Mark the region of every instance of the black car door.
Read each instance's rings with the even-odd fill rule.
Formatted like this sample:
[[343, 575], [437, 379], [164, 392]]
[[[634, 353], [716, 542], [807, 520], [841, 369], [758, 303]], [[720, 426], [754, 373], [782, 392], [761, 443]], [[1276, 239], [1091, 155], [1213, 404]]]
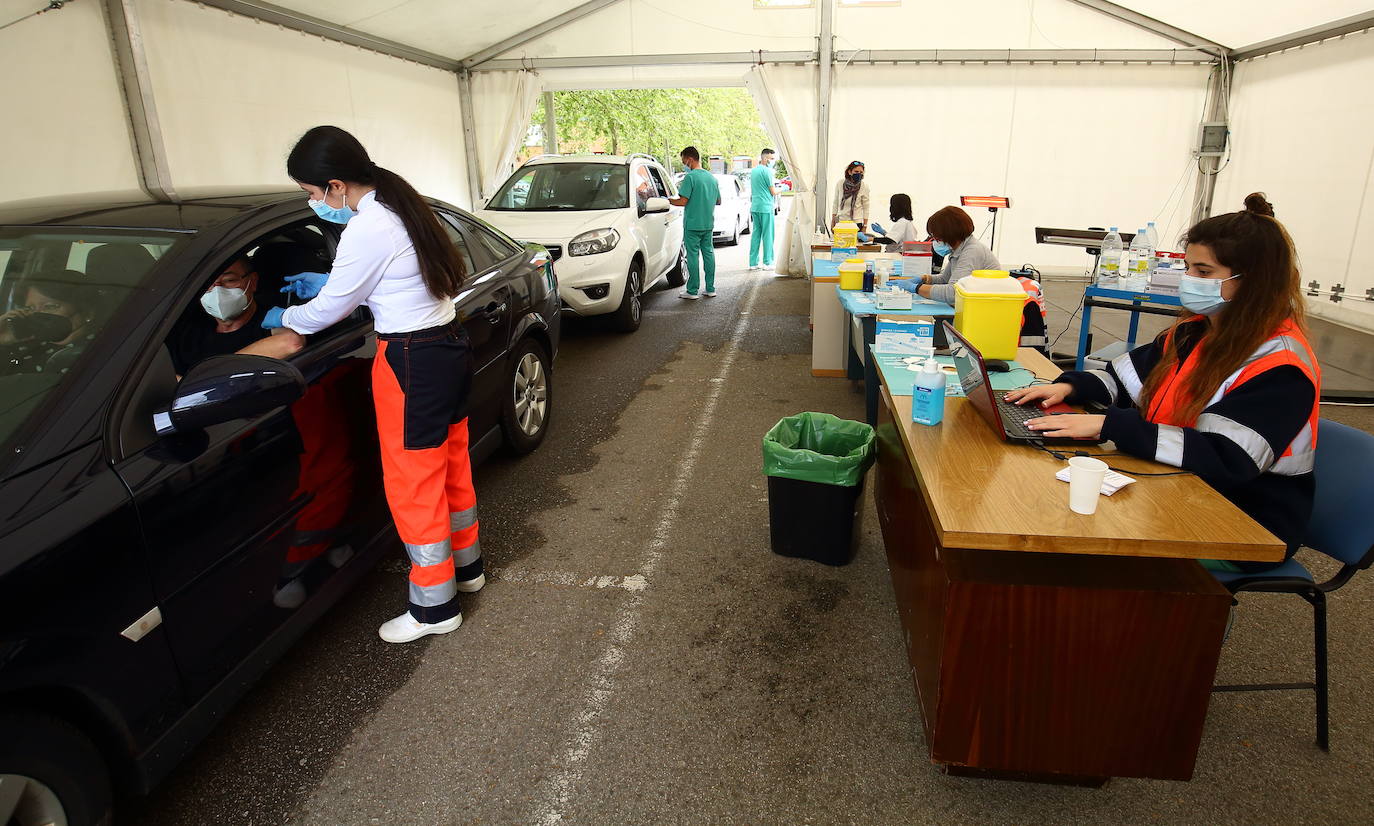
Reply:
[[[291, 405], [170, 438], [139, 438], [115, 467], [132, 491], [147, 542], [154, 585], [170, 642], [191, 699], [213, 687], [323, 587], [385, 523], [368, 370], [371, 323], [361, 312], [310, 339], [305, 349], [291, 360], [309, 380], [304, 396]], [[139, 385], [148, 388], [128, 409], [125, 430], [136, 434], [157, 407], [168, 404], [176, 381], [167, 347], [160, 346]], [[254, 240], [247, 249], [324, 238], [332, 255], [332, 237], [316, 229], [303, 235], [287, 227]], [[201, 290], [227, 258], [186, 279], [186, 307], [194, 307]]]
[[505, 367], [513, 306], [511, 289], [506, 271], [512, 262], [499, 260], [471, 234], [465, 220], [445, 210], [439, 210], [443, 226], [465, 259], [469, 274], [464, 288], [456, 300], [458, 315], [469, 337], [473, 354], [474, 378], [469, 406], [469, 429], [473, 444], [490, 429], [498, 425], [506, 382]]

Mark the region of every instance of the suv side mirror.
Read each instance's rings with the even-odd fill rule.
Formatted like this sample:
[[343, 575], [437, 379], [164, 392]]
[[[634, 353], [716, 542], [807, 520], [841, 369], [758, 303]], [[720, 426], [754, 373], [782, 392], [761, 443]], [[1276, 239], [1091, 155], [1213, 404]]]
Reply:
[[292, 403], [305, 394], [306, 381], [298, 368], [286, 362], [262, 356], [234, 354], [208, 358], [193, 366], [178, 384], [169, 407], [153, 412], [154, 426], [159, 436], [200, 430], [211, 425], [258, 415], [280, 406]]
[[663, 213], [670, 211], [670, 204], [667, 198], [659, 197], [652, 197], [647, 200], [642, 213], [646, 214]]

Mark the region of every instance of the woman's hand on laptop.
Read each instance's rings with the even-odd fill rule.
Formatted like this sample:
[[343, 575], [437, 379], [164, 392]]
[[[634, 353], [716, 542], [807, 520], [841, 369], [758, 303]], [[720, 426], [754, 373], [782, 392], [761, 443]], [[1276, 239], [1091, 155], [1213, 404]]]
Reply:
[[1073, 414], [1060, 414], [1032, 419], [1026, 422], [1027, 428], [1033, 432], [1049, 437], [1064, 438], [1099, 438], [1105, 419], [1105, 415]]
[[1055, 383], [1046, 385], [1035, 385], [1020, 389], [1009, 391], [1005, 394], [1005, 401], [1023, 406], [1038, 401], [1041, 407], [1047, 407], [1057, 404], [1063, 403], [1072, 391], [1072, 386], [1066, 383]]

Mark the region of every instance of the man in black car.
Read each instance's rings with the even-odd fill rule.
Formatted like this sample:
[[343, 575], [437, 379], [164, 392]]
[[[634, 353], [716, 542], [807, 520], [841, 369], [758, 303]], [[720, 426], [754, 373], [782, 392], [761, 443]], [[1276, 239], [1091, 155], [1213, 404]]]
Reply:
[[236, 353], [245, 353], [283, 358], [298, 352], [304, 345], [304, 337], [289, 331], [273, 336], [261, 327], [261, 322], [269, 307], [256, 301], [259, 277], [252, 260], [244, 253], [231, 261], [207, 288], [200, 300], [201, 307], [210, 318], [198, 318], [179, 325], [169, 338], [168, 344], [177, 375], [184, 375], [195, 364], [208, 357]]

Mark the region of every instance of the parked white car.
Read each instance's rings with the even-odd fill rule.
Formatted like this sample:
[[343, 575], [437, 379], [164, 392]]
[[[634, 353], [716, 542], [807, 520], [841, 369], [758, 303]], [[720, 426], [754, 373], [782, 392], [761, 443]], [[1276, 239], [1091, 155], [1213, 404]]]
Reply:
[[[748, 233], [752, 227], [752, 221], [750, 213], [751, 201], [751, 192], [747, 183], [742, 183], [734, 173], [713, 173], [718, 183], [721, 201], [714, 209], [713, 241], [725, 240], [727, 244], [733, 245], [739, 243], [739, 236]], [[680, 184], [686, 173], [680, 172], [673, 175], [674, 184]]]
[[682, 210], [667, 201], [678, 193], [669, 173], [650, 156], [565, 155], [536, 157], [525, 163], [507, 179], [477, 215], [517, 239], [543, 244], [552, 254], [564, 309], [583, 316], [611, 315], [615, 328], [628, 332], [639, 328], [642, 317], [642, 295], [662, 280], [675, 287], [685, 282]]

